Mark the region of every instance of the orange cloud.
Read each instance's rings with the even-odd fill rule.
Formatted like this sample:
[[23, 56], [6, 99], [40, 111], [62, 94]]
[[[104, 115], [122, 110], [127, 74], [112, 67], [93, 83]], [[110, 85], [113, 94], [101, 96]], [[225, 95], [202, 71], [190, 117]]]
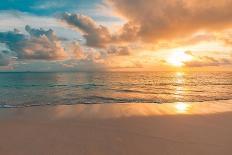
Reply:
[[[209, 0], [205, 1], [199, 0], [190, 0], [186, 1], [180, 0], [132, 0], [108, 0], [113, 7], [118, 13], [127, 18], [129, 27], [133, 27], [140, 28], [134, 32], [137, 39], [140, 39], [145, 42], [152, 42], [163, 39], [167, 39], [178, 38], [190, 35], [195, 32], [202, 29], [210, 31], [213, 30], [220, 30], [226, 28], [230, 28], [232, 25], [232, 0]], [[129, 32], [128, 36], [132, 36]], [[125, 33], [124, 36], [127, 36]]]
[[193, 61], [185, 62], [185, 66], [190, 67], [204, 67], [217, 66], [221, 66], [232, 65], [232, 56], [228, 56], [227, 58], [217, 58], [210, 56], [198, 56], [194, 55], [191, 51], [190, 51], [186, 52], [186, 53], [194, 57], [195, 59]]

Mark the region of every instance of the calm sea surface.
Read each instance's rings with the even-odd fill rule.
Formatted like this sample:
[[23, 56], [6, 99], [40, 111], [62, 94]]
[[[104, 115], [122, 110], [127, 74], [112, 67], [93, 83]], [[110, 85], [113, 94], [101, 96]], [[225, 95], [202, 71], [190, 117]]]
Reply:
[[121, 72], [95, 73], [76, 73], [0, 73], [0, 107], [5, 107], [45, 105], [74, 104], [78, 104], [83, 103], [87, 104], [104, 103], [159, 103], [182, 102], [195, 102], [204, 101], [227, 100], [232, 99], [232, 72], [193, 73], [159, 72], [129, 72], [131, 73]]

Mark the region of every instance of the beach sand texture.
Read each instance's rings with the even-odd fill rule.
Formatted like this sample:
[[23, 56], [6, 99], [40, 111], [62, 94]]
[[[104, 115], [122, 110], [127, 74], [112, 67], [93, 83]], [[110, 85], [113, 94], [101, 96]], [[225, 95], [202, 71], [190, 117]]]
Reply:
[[0, 109], [0, 155], [157, 155], [232, 155], [232, 106], [231, 101], [221, 101], [219, 102], [211, 102], [188, 104], [184, 103], [166, 104], [111, 104], [79, 105], [49, 106], [39, 107]]

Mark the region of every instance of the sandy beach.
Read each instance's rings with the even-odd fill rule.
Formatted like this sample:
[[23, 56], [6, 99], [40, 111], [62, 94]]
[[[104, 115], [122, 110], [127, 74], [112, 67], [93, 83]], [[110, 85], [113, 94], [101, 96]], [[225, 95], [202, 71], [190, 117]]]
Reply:
[[179, 155], [232, 155], [232, 150], [231, 146], [232, 142], [232, 106], [231, 101], [218, 101], [220, 102], [188, 103], [162, 104], [106, 104], [84, 105], [73, 105], [51, 106], [0, 109], [0, 155], [6, 155], [71, 155], [75, 154], [82, 155]]

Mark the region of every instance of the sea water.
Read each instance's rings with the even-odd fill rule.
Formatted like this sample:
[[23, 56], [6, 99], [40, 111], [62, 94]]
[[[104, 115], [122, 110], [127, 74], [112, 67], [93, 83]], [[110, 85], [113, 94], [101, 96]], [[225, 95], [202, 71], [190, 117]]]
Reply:
[[152, 103], [156, 104], [178, 102], [200, 102], [207, 101], [228, 100], [232, 99], [232, 72], [54, 72], [50, 73], [32, 72], [16, 72], [12, 73], [0, 73], [0, 107], [18, 107], [31, 106], [50, 105], [73, 104], [98, 104], [121, 103]]

